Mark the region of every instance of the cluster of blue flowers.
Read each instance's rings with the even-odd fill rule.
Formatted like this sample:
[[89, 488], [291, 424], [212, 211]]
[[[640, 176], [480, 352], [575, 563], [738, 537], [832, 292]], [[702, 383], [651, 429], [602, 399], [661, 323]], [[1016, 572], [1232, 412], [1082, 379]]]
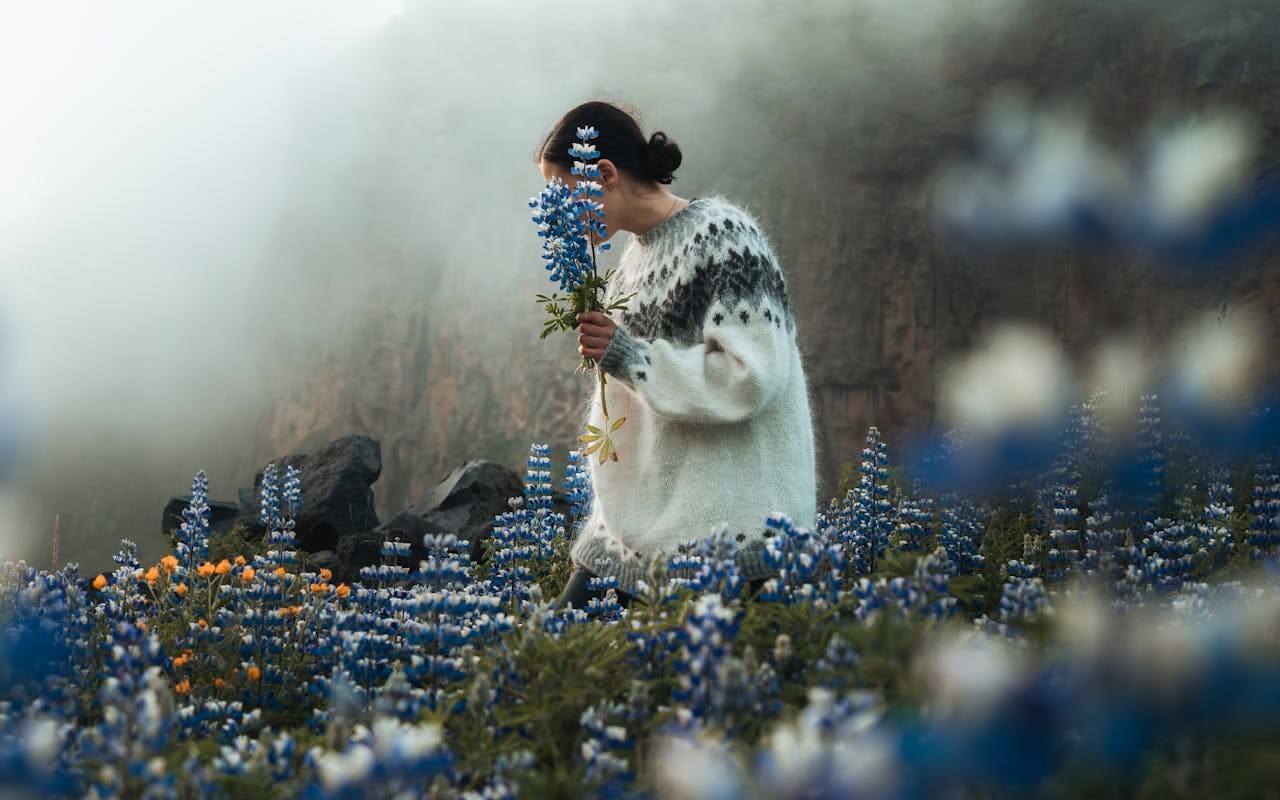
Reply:
[[[538, 196], [530, 199], [529, 207], [537, 210], [532, 216], [539, 237], [543, 238], [543, 258], [551, 280], [558, 283], [562, 291], [573, 290], [581, 285], [596, 267], [587, 235], [590, 231], [602, 237], [608, 234], [603, 222], [603, 205], [591, 198], [603, 196], [603, 188], [591, 178], [600, 177], [599, 166], [590, 162], [601, 155], [591, 142], [600, 135], [593, 127], [580, 127], [576, 132], [579, 140], [568, 151], [576, 159], [570, 174], [583, 176], [572, 189], [556, 176], [548, 181]], [[609, 242], [599, 244], [601, 250], [610, 249]]]
[[[1067, 759], [1094, 758], [1136, 767], [1135, 751], [1179, 731], [1214, 732], [1216, 722], [1273, 720], [1280, 707], [1275, 640], [1278, 484], [1273, 453], [1244, 464], [1207, 465], [1180, 487], [1169, 480], [1174, 452], [1154, 396], [1143, 403], [1137, 491], [1118, 486], [1095, 451], [1103, 443], [1094, 403], [1075, 407], [1064, 453], [1043, 474], [1019, 478], [1027, 523], [1010, 534], [982, 499], [890, 479], [888, 447], [870, 429], [854, 487], [819, 513], [812, 529], [771, 514], [763, 556], [776, 573], [749, 599], [738, 565], [739, 533], [722, 525], [686, 543], [638, 587], [634, 604], [619, 604], [615, 575], [595, 577], [588, 608], [552, 608], [553, 577], [590, 507], [589, 475], [574, 450], [564, 479], [570, 513], [553, 511], [550, 446], [531, 445], [521, 494], [495, 520], [485, 560], [471, 564], [471, 543], [450, 534], [381, 542], [381, 559], [349, 585], [310, 565], [294, 540], [302, 483], [297, 469], [265, 470], [259, 503], [267, 532], [260, 554], [221, 557], [208, 535], [207, 481], [200, 472], [171, 555], [145, 566], [134, 543], [124, 541], [110, 573], [83, 580], [74, 564], [52, 573], [16, 563], [0, 567], [0, 787], [42, 796], [228, 796], [247, 783], [314, 797], [423, 795], [462, 798], [511, 797], [549, 775], [575, 769], [581, 794], [620, 797], [645, 782], [682, 797], [819, 796], [918, 797], [978, 784], [1026, 789], [1053, 774]], [[582, 673], [590, 700], [573, 710], [572, 763], [548, 756], [547, 732], [537, 724], [539, 670]], [[887, 716], [884, 684], [866, 685], [892, 658], [890, 631], [918, 639], [925, 709]], [[529, 664], [530, 652], [594, 639], [615, 630], [621, 681], [591, 672], [593, 664]], [[1056, 662], [1038, 661], [1028, 631], [1041, 623], [1064, 632]], [[1257, 587], [1214, 577], [1247, 570], [1265, 577]], [[1153, 672], [1151, 652], [1171, 653]], [[939, 638], [959, 625], [969, 638]], [[671, 756], [636, 757], [647, 746]]]

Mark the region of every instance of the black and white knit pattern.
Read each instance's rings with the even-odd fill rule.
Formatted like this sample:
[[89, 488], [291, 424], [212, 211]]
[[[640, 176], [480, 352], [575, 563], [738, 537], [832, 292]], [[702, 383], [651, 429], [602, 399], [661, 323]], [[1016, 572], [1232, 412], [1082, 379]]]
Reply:
[[607, 294], [607, 300], [637, 292], [619, 318], [632, 335], [650, 339], [659, 338], [685, 345], [701, 340], [703, 324], [712, 305], [718, 301], [725, 309], [711, 318], [714, 325], [749, 322], [753, 314], [760, 314], [771, 324], [793, 330], [795, 323], [790, 307], [785, 280], [764, 234], [742, 209], [718, 196], [695, 198], [678, 213], [636, 239], [639, 246], [627, 254], [646, 265], [641, 271], [629, 260], [620, 265]]
[[[592, 514], [570, 551], [574, 560], [599, 574], [616, 576], [625, 592], [655, 563], [670, 557], [684, 540], [705, 538], [721, 522], [741, 537], [738, 563], [745, 579], [771, 574], [764, 558], [767, 516], [785, 512], [796, 525], [811, 526], [816, 512], [814, 443], [808, 394], [785, 277], [768, 240], [751, 213], [720, 195], [701, 196], [630, 243], [611, 279], [605, 301], [630, 295], [626, 310], [610, 314], [618, 326], [598, 366], [606, 373], [610, 419], [628, 418], [613, 435], [620, 461], [603, 464], [588, 457], [595, 493]], [[602, 427], [598, 388], [587, 422]]]

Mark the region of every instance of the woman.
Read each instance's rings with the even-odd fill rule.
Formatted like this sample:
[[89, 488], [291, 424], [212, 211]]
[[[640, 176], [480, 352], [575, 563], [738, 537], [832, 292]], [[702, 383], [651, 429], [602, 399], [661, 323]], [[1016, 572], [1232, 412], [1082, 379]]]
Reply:
[[[606, 235], [590, 234], [596, 245], [624, 229], [633, 235], [608, 286], [605, 301], [635, 293], [616, 318], [597, 311], [579, 315], [579, 350], [606, 372], [607, 403], [612, 419], [627, 417], [624, 425], [613, 433], [620, 461], [587, 458], [595, 492], [591, 512], [570, 550], [574, 573], [555, 604], [582, 607], [593, 594], [585, 585], [592, 575], [613, 575], [619, 580], [621, 603], [628, 605], [641, 578], [653, 583], [655, 567], [666, 563], [684, 540], [705, 538], [723, 523], [736, 536], [740, 571], [753, 594], [773, 572], [763, 558], [768, 516], [783, 512], [798, 526], [813, 527], [816, 510], [815, 448], [808, 391], [785, 280], [768, 240], [751, 213], [718, 194], [683, 199], [666, 190], [681, 159], [680, 148], [661, 131], [646, 140], [632, 115], [606, 102], [586, 102], [563, 115], [534, 157], [545, 181], [557, 175], [570, 186], [583, 177], [571, 173], [578, 127], [593, 126], [600, 134], [596, 140]], [[598, 381], [587, 422], [603, 427]]]

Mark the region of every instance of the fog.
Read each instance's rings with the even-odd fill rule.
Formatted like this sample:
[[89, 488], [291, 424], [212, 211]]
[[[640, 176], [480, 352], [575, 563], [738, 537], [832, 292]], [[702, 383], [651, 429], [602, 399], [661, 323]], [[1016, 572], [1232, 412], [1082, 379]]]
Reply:
[[[780, 148], [805, 146], [773, 135], [779, 113], [826, 121], [831, 87], [856, 86], [856, 102], [837, 111], [849, 119], [916, 102], [953, 104], [942, 42], [962, 38], [981, 48], [1023, 10], [1022, 0], [865, 0], [609, 3], [557, 5], [489, 1], [454, 3], [293, 0], [269, 3], [172, 4], [163, 2], [6, 4], [0, 15], [0, 96], [7, 114], [0, 132], [0, 318], [7, 319], [9, 375], [23, 428], [36, 434], [10, 484], [0, 488], [0, 556], [20, 555], [46, 565], [53, 514], [62, 512], [63, 559], [101, 558], [125, 535], [156, 550], [161, 504], [187, 489], [196, 470], [209, 468], [212, 498], [229, 498], [253, 476], [233, 469], [237, 454], [255, 450], [269, 398], [314, 351], [348, 346], [353, 325], [393, 300], [454, 318], [483, 357], [500, 358], [537, 324], [530, 298], [547, 287], [525, 201], [541, 187], [533, 149], [561, 112], [589, 98], [614, 100], [637, 108], [646, 134], [661, 128], [680, 144], [686, 157], [673, 190], [686, 197], [769, 172]], [[568, 372], [577, 361], [571, 336], [554, 343]], [[822, 180], [822, 164], [811, 164], [794, 180]], [[126, 522], [96, 527], [103, 515]]]
[[[296, 126], [297, 100], [327, 63], [401, 12], [398, 2], [289, 1], [272, 3], [222, 2], [214, 4], [58, 2], [5, 4], [0, 12], [0, 97], [6, 116], [0, 131], [0, 314], [5, 320], [6, 379], [21, 408], [22, 426], [34, 434], [16, 486], [6, 486], [0, 508], [0, 554], [46, 558], [53, 515], [61, 508], [63, 534], [70, 536], [67, 510], [82, 523], [101, 508], [84, 508], [98, 479], [119, 484], [118, 469], [162, 495], [181, 492], [182, 477], [147, 469], [147, 464], [173, 465], [173, 448], [198, 448], [214, 428], [234, 427], [261, 387], [248, 378], [257, 344], [249, 323], [257, 309], [247, 300], [263, 267], [262, 255], [281, 208], [297, 191], [282, 180]], [[16, 540], [21, 534], [42, 539], [38, 548], [21, 547]], [[146, 532], [154, 536], [156, 506]]]

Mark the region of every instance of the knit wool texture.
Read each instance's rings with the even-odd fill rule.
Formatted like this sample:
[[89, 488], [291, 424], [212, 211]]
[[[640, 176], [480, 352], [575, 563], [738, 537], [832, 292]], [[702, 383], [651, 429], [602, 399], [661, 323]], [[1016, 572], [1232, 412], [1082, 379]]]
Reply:
[[[572, 560], [600, 576], [615, 576], [622, 590], [635, 595], [637, 579], [653, 583], [656, 565], [665, 565], [682, 542], [707, 538], [718, 526], [727, 525], [737, 542], [739, 571], [746, 581], [777, 574], [764, 560], [768, 516], [783, 512], [795, 525], [813, 528], [816, 512], [815, 445], [808, 388], [784, 275], [767, 237], [751, 213], [719, 194], [693, 198], [685, 207], [639, 236], [633, 236], [606, 288], [605, 303], [633, 293], [624, 311], [610, 313], [618, 326], [598, 365], [606, 374], [607, 403], [611, 420], [626, 416], [625, 424], [612, 434], [620, 460], [600, 463], [597, 452], [587, 458], [594, 491], [591, 509], [570, 549]], [[587, 422], [605, 428], [598, 381]]]

